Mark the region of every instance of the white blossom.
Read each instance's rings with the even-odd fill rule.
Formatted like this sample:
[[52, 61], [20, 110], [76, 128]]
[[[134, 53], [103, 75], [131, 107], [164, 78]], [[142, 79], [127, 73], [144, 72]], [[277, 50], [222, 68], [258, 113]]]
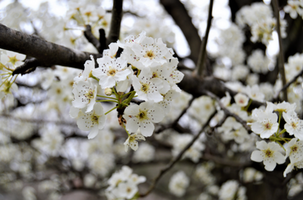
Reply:
[[157, 123], [161, 121], [164, 117], [164, 114], [162, 109], [158, 105], [146, 102], [145, 102], [138, 105], [131, 105], [126, 108], [123, 116], [126, 121], [126, 129], [131, 132], [136, 132], [140, 127], [141, 134], [146, 137], [148, 137], [152, 135], [154, 130], [154, 124], [152, 123]]
[[260, 141], [256, 143], [256, 147], [260, 150], [254, 150], [251, 155], [251, 160], [255, 161], [256, 162], [263, 162], [267, 171], [273, 171], [276, 166], [277, 162], [278, 164], [282, 164], [284, 163], [286, 158], [281, 152], [283, 152], [283, 150], [277, 143], [273, 142], [267, 143], [264, 141]]

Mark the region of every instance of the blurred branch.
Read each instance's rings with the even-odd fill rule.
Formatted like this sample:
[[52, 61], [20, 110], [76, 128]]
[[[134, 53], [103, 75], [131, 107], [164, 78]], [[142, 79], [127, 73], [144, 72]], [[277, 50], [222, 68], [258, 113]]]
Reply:
[[153, 180], [152, 184], [148, 190], [148, 191], [142, 194], [140, 194], [140, 197], [144, 197], [148, 195], [154, 188], [157, 183], [162, 176], [168, 171], [182, 158], [184, 154], [194, 143], [200, 136], [208, 125], [209, 125], [210, 120], [215, 116], [216, 112], [214, 112], [208, 119], [206, 123], [203, 126], [200, 132], [193, 138], [191, 142], [187, 144], [183, 150], [179, 153], [177, 157], [176, 157], [172, 160], [171, 161], [165, 168], [161, 169], [159, 173], [155, 179]]
[[303, 68], [296, 76], [281, 88], [275, 95], [273, 99], [273, 101], [277, 100], [279, 95], [282, 91], [287, 90], [288, 87], [293, 83], [301, 76], [303, 75]]
[[94, 54], [75, 50], [53, 43], [47, 41], [39, 37], [34, 35], [30, 35], [11, 29], [0, 23], [0, 48], [16, 52], [27, 55], [35, 58], [39, 61], [42, 66], [49, 67], [53, 65], [58, 65], [67, 66], [79, 69], [83, 69], [85, 61], [90, 59], [90, 55], [92, 55], [96, 58], [102, 56], [99, 54]]
[[84, 35], [89, 42], [96, 48], [99, 53], [102, 53], [101, 48], [100, 42], [99, 41], [92, 33], [91, 27], [90, 25], [86, 25], [85, 28]]
[[208, 13], [208, 17], [206, 30], [205, 35], [202, 42], [199, 53], [199, 56], [197, 64], [197, 75], [200, 77], [204, 77], [205, 75], [205, 65], [206, 49], [208, 38], [210, 30], [212, 20], [213, 0], [210, 0], [209, 8]]
[[182, 111], [178, 117], [171, 123], [163, 125], [154, 133], [159, 133], [167, 129], [171, 128], [179, 132], [181, 131], [184, 132], [188, 132], [184, 130], [181, 130], [184, 128], [180, 126], [179, 123], [178, 123], [181, 118], [187, 111], [190, 107], [195, 98], [192, 98], [189, 102], [187, 107], [184, 109]]
[[2, 114], [1, 113], [0, 118], [2, 117], [7, 118], [11, 118], [11, 119], [25, 122], [32, 123], [42, 124], [43, 123], [51, 123], [59, 125], [76, 126], [74, 127], [78, 126], [74, 123], [61, 121], [56, 121], [40, 119], [32, 119], [16, 117], [8, 114]]
[[[272, 3], [275, 17], [277, 21], [276, 22], [278, 35], [279, 47], [278, 66], [278, 67], [281, 77], [283, 85], [286, 85], [285, 69], [284, 66], [284, 54], [282, 42], [281, 30], [280, 26], [280, 22], [279, 5], [278, 0], [272, 0]], [[288, 101], [287, 92], [287, 90], [283, 90], [283, 99], [284, 101]]]
[[217, 96], [210, 92], [207, 92], [207, 95], [216, 100], [220, 107], [224, 112], [226, 116], [230, 116], [235, 118], [237, 122], [238, 121], [248, 132], [252, 132], [250, 127], [246, 124], [248, 123], [236, 114], [231, 112], [222, 104], [220, 100]]
[[160, 2], [164, 7], [168, 14], [174, 19], [175, 23], [179, 26], [183, 33], [189, 45], [191, 52], [190, 58], [195, 62], [196, 64], [199, 56], [199, 52], [201, 41], [197, 28], [193, 25], [192, 20], [183, 4], [178, 0], [160, 0]]
[[112, 15], [110, 29], [109, 34], [107, 38], [107, 45], [108, 45], [113, 42], [115, 42], [119, 39], [121, 23], [123, 11], [123, 0], [114, 0], [113, 2]]

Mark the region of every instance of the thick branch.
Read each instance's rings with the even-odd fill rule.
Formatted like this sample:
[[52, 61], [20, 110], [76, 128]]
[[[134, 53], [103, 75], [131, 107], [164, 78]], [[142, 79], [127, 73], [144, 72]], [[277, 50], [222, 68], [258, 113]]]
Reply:
[[183, 33], [190, 47], [191, 53], [190, 57], [196, 64], [199, 56], [199, 52], [201, 41], [197, 28], [192, 24], [192, 20], [183, 4], [178, 0], [160, 0], [160, 2], [164, 7], [167, 12], [171, 15], [177, 25], [179, 26]]
[[112, 11], [112, 15], [110, 29], [109, 34], [107, 38], [107, 44], [108, 46], [111, 42], [115, 42], [119, 39], [121, 23], [123, 11], [123, 0], [114, 0], [113, 5]]
[[58, 65], [67, 66], [80, 69], [84, 69], [83, 68], [85, 61], [90, 59], [90, 55], [92, 55], [96, 58], [102, 55], [88, 53], [70, 49], [66, 47], [52, 43], [33, 35], [29, 35], [9, 28], [0, 23], [0, 48], [20, 53], [36, 58], [43, 66], [47, 66]]

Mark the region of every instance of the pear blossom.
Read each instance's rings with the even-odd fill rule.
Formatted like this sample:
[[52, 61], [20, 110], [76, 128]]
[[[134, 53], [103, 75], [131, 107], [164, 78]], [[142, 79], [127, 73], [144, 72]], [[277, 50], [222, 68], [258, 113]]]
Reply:
[[122, 58], [117, 59], [106, 56], [97, 59], [97, 62], [99, 66], [100, 67], [93, 70], [93, 75], [98, 78], [99, 78], [99, 83], [100, 85], [103, 89], [108, 88], [115, 86], [116, 82], [119, 81], [124, 81], [126, 78], [131, 72], [127, 67], [126, 69], [127, 63], [127, 61]]
[[263, 102], [264, 101], [264, 97], [265, 97], [263, 93], [261, 93], [258, 85], [253, 85], [252, 87], [248, 86], [246, 86], [245, 90], [243, 92], [247, 94], [251, 99]]
[[154, 128], [154, 124], [152, 123], [157, 123], [161, 121], [164, 117], [164, 115], [163, 111], [160, 106], [151, 103], [145, 102], [138, 105], [131, 105], [126, 108], [123, 116], [126, 121], [126, 129], [131, 132], [136, 132], [140, 127], [141, 134], [146, 137], [148, 137], [152, 135]]
[[303, 140], [303, 120], [302, 120], [297, 117], [297, 113], [294, 111], [290, 111], [286, 113], [283, 112], [283, 117], [286, 122], [287, 123], [283, 126], [290, 135], [294, 135], [297, 138], [301, 140]]
[[[181, 151], [191, 142], [194, 136], [190, 134], [178, 134], [173, 137], [173, 146], [172, 153], [174, 157], [178, 156]], [[199, 140], [196, 140], [192, 146], [187, 150], [183, 156], [183, 158], [190, 158], [193, 162], [197, 163], [202, 155], [202, 152], [205, 148], [204, 144]]]
[[266, 74], [268, 71], [268, 67], [270, 63], [270, 59], [265, 55], [264, 54], [261, 50], [256, 50], [249, 56], [248, 60], [248, 64], [250, 67], [254, 72]]
[[173, 194], [178, 197], [182, 197], [185, 194], [186, 190], [189, 185], [190, 181], [186, 174], [182, 171], [179, 171], [173, 175], [170, 180], [169, 185], [169, 191]]
[[241, 107], [245, 107], [248, 103], [249, 98], [245, 95], [241, 93], [237, 93], [239, 94], [235, 95], [235, 98], [234, 96], [236, 104], [240, 106]]
[[138, 99], [139, 98], [146, 101], [151, 101], [156, 103], [161, 101], [163, 100], [163, 96], [160, 93], [160, 89], [162, 89], [163, 85], [163, 81], [159, 78], [149, 78], [153, 76], [151, 75], [146, 75], [145, 73], [141, 73], [138, 77], [134, 76], [132, 78], [134, 88], [138, 95]]
[[274, 113], [267, 112], [263, 112], [262, 115], [258, 115], [258, 119], [254, 122], [253, 123], [249, 123], [251, 126], [252, 131], [260, 135], [261, 138], [268, 138], [278, 130], [279, 124], [277, 121], [278, 119], [277, 115]]
[[290, 160], [290, 165], [289, 163], [283, 174], [284, 176], [285, 178], [286, 176], [286, 174], [292, 171], [294, 167], [299, 168], [303, 168], [303, 140], [297, 141], [298, 140], [297, 138], [293, 138], [291, 141], [286, 144], [286, 156], [288, 156]]
[[109, 187], [106, 189], [105, 193], [108, 199], [132, 199], [138, 191], [138, 184], [142, 183], [146, 181], [146, 178], [142, 176], [138, 176], [137, 174], [132, 174], [132, 169], [127, 166], [123, 166], [121, 170], [117, 172], [114, 173], [108, 181]]
[[86, 112], [91, 112], [96, 102], [97, 89], [97, 85], [93, 79], [88, 79], [85, 81], [79, 81], [76, 85], [75, 83], [73, 91], [74, 97], [75, 99], [73, 100], [72, 105], [77, 108], [86, 108]]
[[26, 55], [17, 53], [15, 52], [9, 51], [5, 51], [5, 53], [1, 54], [1, 60], [0, 58], [2, 64], [7, 66], [12, 69], [14, 69], [14, 68], [23, 64], [25, 63], [23, 62], [26, 57]]
[[155, 66], [164, 64], [166, 61], [165, 55], [167, 54], [168, 50], [165, 44], [163, 43], [161, 38], [157, 39], [154, 39], [150, 37], [145, 37], [141, 40], [139, 44], [135, 43], [132, 48], [135, 53], [140, 57], [140, 62], [142, 62], [144, 66], [153, 67]]
[[288, 6], [287, 4], [284, 8], [284, 11], [290, 15], [293, 19], [297, 18], [298, 14], [302, 16], [303, 18], [303, 8], [300, 7], [300, 3], [301, 4], [299, 1], [295, 1], [289, 0], [287, 2]]
[[104, 114], [102, 105], [100, 103], [96, 103], [98, 104], [95, 104], [92, 111], [84, 113], [80, 111], [77, 121], [77, 126], [78, 124], [79, 129], [86, 131], [90, 131], [89, 136], [88, 134], [88, 139], [91, 139], [95, 137], [98, 133], [104, 126], [105, 122], [105, 116]]
[[91, 60], [87, 60], [84, 64], [84, 68], [83, 72], [79, 74], [79, 75], [74, 78], [74, 79], [76, 83], [77, 84], [80, 80], [85, 81], [89, 78], [92, 77], [92, 70], [95, 69], [95, 61], [92, 55], [90, 55]]
[[155, 147], [147, 143], [142, 143], [142, 144], [138, 150], [134, 152], [132, 159], [135, 162], [148, 162], [153, 160], [155, 155]]
[[274, 104], [271, 102], [265, 102], [267, 103], [266, 110], [267, 112], [271, 112], [275, 111], [279, 112], [283, 112], [287, 113], [288, 112], [295, 111], [296, 105], [296, 103], [292, 103], [292, 104], [288, 102], [283, 101], [282, 103]]
[[145, 140], [145, 137], [139, 132], [135, 132], [137, 133], [131, 134], [129, 135], [127, 139], [124, 143], [125, 147], [125, 151], [129, 150], [128, 149], [128, 147], [129, 147], [135, 151], [138, 149], [138, 144], [137, 140]]
[[260, 150], [254, 150], [251, 155], [251, 160], [255, 161], [256, 162], [263, 162], [267, 171], [273, 171], [276, 166], [277, 162], [278, 164], [282, 164], [284, 163], [286, 158], [281, 152], [283, 152], [283, 150], [277, 143], [273, 142], [266, 143], [265, 141], [258, 141], [260, 142], [256, 142], [256, 147]]

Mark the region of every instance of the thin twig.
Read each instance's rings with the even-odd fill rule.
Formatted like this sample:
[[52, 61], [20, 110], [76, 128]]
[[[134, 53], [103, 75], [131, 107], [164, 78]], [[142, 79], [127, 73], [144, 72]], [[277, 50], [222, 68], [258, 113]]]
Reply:
[[113, 2], [112, 15], [110, 29], [109, 34], [107, 38], [107, 44], [108, 46], [111, 42], [115, 42], [119, 39], [121, 23], [123, 11], [123, 0], [114, 0]]
[[[286, 80], [284, 64], [284, 57], [282, 41], [281, 33], [280, 22], [279, 5], [278, 0], [272, 0], [273, 7], [275, 18], [276, 16], [277, 24], [277, 28], [279, 44], [279, 48], [278, 67], [281, 77], [283, 85], [286, 85]], [[287, 92], [287, 90], [283, 90], [283, 99], [286, 101], [288, 101]]]
[[218, 97], [214, 94], [208, 91], [207, 94], [207, 95], [216, 100], [220, 107], [224, 112], [227, 116], [230, 116], [235, 118], [237, 122], [238, 121], [248, 132], [251, 132], [251, 128], [246, 124], [248, 123], [236, 114], [231, 112], [223, 105]]
[[208, 12], [208, 16], [206, 32], [201, 45], [200, 50], [197, 66], [197, 74], [199, 77], [203, 77], [205, 72], [204, 66], [205, 66], [206, 48], [209, 34], [212, 20], [213, 0], [210, 0], [209, 8]]
[[188, 103], [187, 107], [184, 109], [182, 111], [179, 115], [173, 122], [166, 125], [162, 125], [156, 132], [155, 130], [155, 133], [159, 133], [167, 129], [172, 128], [177, 131], [181, 128], [179, 124], [180, 123], [178, 123], [181, 118], [187, 111], [190, 107], [195, 98], [193, 97]]
[[211, 119], [215, 116], [216, 112], [214, 112], [208, 119], [206, 123], [203, 126], [200, 132], [193, 138], [191, 142], [187, 144], [185, 148], [179, 153], [177, 157], [176, 157], [172, 160], [171, 161], [166, 167], [161, 170], [160, 171], [156, 178], [153, 180], [152, 184], [148, 190], [148, 191], [142, 194], [140, 194], [140, 197], [144, 197], [148, 195], [154, 188], [161, 177], [168, 171], [182, 158], [184, 153], [191, 147], [204, 131], [207, 126], [208, 126]]
[[278, 99], [279, 94], [283, 91], [285, 90], [293, 83], [301, 76], [303, 75], [303, 68], [295, 77], [286, 84], [275, 94], [274, 99], [274, 100]]
[[35, 71], [35, 69], [39, 66], [41, 66], [41, 64], [36, 58], [33, 58], [25, 60], [24, 64], [20, 66], [19, 66], [13, 71], [12, 75], [20, 74], [22, 75], [30, 73], [34, 71]]

